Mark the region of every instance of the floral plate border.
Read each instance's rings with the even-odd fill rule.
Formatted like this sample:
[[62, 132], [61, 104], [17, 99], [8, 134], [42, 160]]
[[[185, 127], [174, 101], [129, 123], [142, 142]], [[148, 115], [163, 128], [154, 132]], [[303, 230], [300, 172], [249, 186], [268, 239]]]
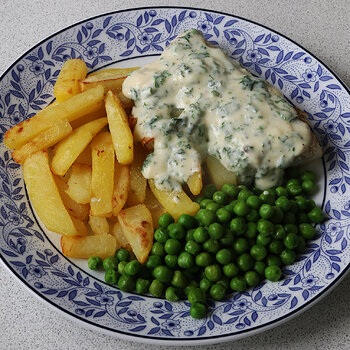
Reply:
[[4, 132], [20, 121], [32, 116], [53, 100], [53, 85], [64, 60], [71, 58], [83, 58], [91, 71], [113, 63], [159, 54], [177, 34], [187, 28], [197, 27], [213, 45], [220, 45], [228, 54], [250, 70], [276, 86], [298, 107], [308, 113], [310, 123], [324, 149], [323, 167], [325, 173], [323, 207], [329, 218], [327, 222], [318, 226], [318, 235], [298, 262], [284, 271], [285, 279], [277, 283], [264, 283], [247, 292], [234, 294], [222, 302], [209, 302], [210, 312], [205, 320], [194, 320], [189, 315], [189, 306], [187, 302], [176, 303], [131, 293], [123, 293], [91, 275], [63, 256], [36, 219], [25, 189], [20, 166], [12, 161], [9, 150], [1, 143], [0, 153], [0, 252], [2, 261], [18, 278], [38, 296], [59, 310], [94, 328], [129, 339], [153, 343], [174, 344], [205, 344], [237, 339], [277, 325], [304, 310], [336, 285], [350, 268], [350, 252], [348, 246], [350, 239], [350, 172], [349, 165], [350, 137], [350, 92], [329, 69], [310, 53], [282, 35], [254, 22], [220, 12], [191, 8], [166, 7], [132, 9], [105, 14], [75, 24], [47, 38], [19, 58], [0, 78], [0, 137], [2, 142]]

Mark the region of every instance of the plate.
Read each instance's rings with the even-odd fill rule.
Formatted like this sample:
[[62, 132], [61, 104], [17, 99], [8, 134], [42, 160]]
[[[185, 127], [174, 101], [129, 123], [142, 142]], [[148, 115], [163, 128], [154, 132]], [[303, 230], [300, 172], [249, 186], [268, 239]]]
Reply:
[[86, 261], [70, 260], [63, 256], [59, 248], [59, 236], [46, 230], [35, 215], [24, 185], [21, 167], [12, 161], [10, 152], [1, 142], [0, 157], [0, 250], [2, 261], [19, 280], [42, 300], [82, 324], [109, 334], [136, 341], [172, 345], [210, 344], [248, 336], [278, 325], [296, 315], [315, 303], [340, 281], [350, 267], [350, 172], [349, 165], [350, 137], [350, 100], [349, 91], [336, 76], [319, 60], [306, 50], [282, 35], [256, 23], [224, 13], [190, 8], [159, 7], [126, 10], [101, 15], [73, 25], [42, 41], [17, 60], [2, 76], [0, 82], [0, 136], [2, 141], [5, 131], [26, 118], [34, 115], [53, 100], [53, 85], [64, 61], [71, 58], [83, 58], [91, 72], [107, 66], [126, 67], [143, 65], [155, 59], [176, 35], [188, 28], [198, 28], [210, 43], [222, 47], [228, 54], [254, 73], [279, 88], [294, 105], [308, 113], [310, 123], [324, 150], [324, 157], [310, 165], [319, 172], [319, 191], [315, 199], [330, 219], [318, 226], [318, 236], [308, 245], [307, 250], [297, 263], [287, 267], [284, 273], [285, 278], [277, 283], [266, 282], [246, 292], [233, 294], [225, 301], [208, 303], [211, 311], [206, 319], [194, 320], [189, 316], [189, 304], [185, 302], [171, 303], [165, 300], [123, 292], [104, 283], [102, 274], [93, 274], [87, 267]]

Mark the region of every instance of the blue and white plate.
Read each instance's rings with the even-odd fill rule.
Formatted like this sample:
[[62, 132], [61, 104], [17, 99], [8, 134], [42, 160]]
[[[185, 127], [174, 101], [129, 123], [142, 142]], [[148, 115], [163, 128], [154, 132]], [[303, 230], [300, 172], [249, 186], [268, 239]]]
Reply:
[[285, 278], [277, 283], [265, 282], [248, 292], [232, 294], [226, 301], [209, 303], [210, 311], [206, 319], [194, 320], [189, 316], [189, 304], [185, 302], [171, 303], [161, 299], [122, 292], [104, 282], [102, 273], [93, 274], [87, 267], [86, 261], [68, 259], [61, 254], [58, 235], [47, 231], [34, 213], [24, 185], [21, 167], [12, 161], [11, 152], [2, 144], [0, 152], [0, 252], [3, 262], [22, 283], [43, 300], [70, 317], [94, 329], [126, 339], [173, 345], [213, 343], [237, 339], [271, 328], [298, 314], [317, 301], [336, 285], [350, 268], [350, 161], [350, 92], [329, 69], [310, 53], [282, 35], [256, 23], [226, 14], [199, 9], [158, 7], [134, 9], [105, 14], [76, 24], [53, 35], [31, 49], [15, 62], [2, 76], [0, 82], [0, 138], [12, 126], [38, 112], [53, 100], [53, 86], [64, 61], [71, 58], [82, 58], [91, 71], [109, 66], [126, 67], [143, 65], [155, 59], [176, 35], [188, 28], [196, 28], [203, 32], [210, 43], [220, 46], [234, 59], [281, 90], [292, 103], [308, 113], [310, 123], [324, 150], [324, 158], [313, 163], [312, 168], [319, 169], [319, 191], [315, 199], [329, 217], [325, 223], [318, 226], [318, 237], [309, 244], [304, 255], [284, 272]]

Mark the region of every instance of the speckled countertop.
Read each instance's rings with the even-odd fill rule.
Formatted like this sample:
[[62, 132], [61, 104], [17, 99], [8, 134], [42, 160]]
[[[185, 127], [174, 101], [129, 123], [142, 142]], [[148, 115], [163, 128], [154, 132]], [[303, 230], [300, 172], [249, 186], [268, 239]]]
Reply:
[[[349, 63], [350, 43], [350, 8], [348, 0], [331, 1], [321, 0], [274, 0], [268, 1], [254, 0], [248, 1], [244, 0], [156, 1], [128, 0], [111, 1], [101, 0], [95, 2], [79, 0], [52, 1], [30, 0], [2, 0], [0, 7], [1, 20], [0, 25], [1, 46], [0, 55], [0, 73], [4, 72], [8, 66], [24, 52], [49, 35], [78, 21], [106, 12], [135, 7], [157, 5], [180, 5], [213, 9], [244, 17], [265, 25], [286, 35], [309, 50], [331, 68], [350, 87], [350, 67]], [[0, 349], [121, 349], [161, 349], [162, 347], [123, 341], [84, 328], [49, 308], [30, 293], [0, 263]], [[332, 349], [337, 350], [350, 348], [350, 276], [348, 275], [332, 292], [312, 308], [290, 321], [278, 327], [255, 336], [226, 344], [198, 347], [198, 349], [307, 349]]]

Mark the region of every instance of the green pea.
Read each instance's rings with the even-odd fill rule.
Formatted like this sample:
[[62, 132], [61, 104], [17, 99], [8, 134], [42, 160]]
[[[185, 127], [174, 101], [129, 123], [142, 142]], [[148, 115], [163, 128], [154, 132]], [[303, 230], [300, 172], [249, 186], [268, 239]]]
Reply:
[[149, 289], [149, 291], [151, 294], [152, 295], [159, 298], [163, 295], [165, 287], [163, 283], [156, 279], [154, 279], [151, 283]]
[[287, 187], [287, 188], [289, 192], [292, 196], [295, 196], [300, 195], [303, 191], [302, 187], [298, 184], [293, 184]]
[[256, 239], [256, 243], [261, 245], [266, 246], [271, 242], [271, 236], [266, 235], [261, 233], [260, 235], [259, 233]]
[[298, 238], [298, 245], [296, 249], [298, 253], [302, 253], [304, 252], [306, 247], [306, 243], [304, 237], [299, 235]]
[[199, 204], [204, 200], [204, 197], [197, 197], [197, 199], [196, 197], [194, 201]]
[[296, 216], [295, 213], [294, 213], [290, 211], [291, 212], [286, 212], [283, 219], [283, 224], [295, 224], [296, 220]]
[[174, 287], [170, 286], [166, 289], [165, 294], [165, 298], [170, 301], [173, 302], [175, 302], [179, 300], [179, 296], [177, 295], [176, 290]]
[[177, 270], [175, 271], [174, 271], [171, 282], [171, 285], [175, 287], [183, 289], [187, 286], [188, 282], [186, 278], [181, 271]]
[[197, 255], [201, 249], [200, 245], [197, 242], [193, 241], [188, 241], [185, 246], [185, 251], [193, 255]]
[[127, 263], [124, 268], [124, 273], [130, 276], [133, 276], [140, 272], [141, 268], [141, 267], [140, 263], [136, 260], [134, 260]]
[[299, 180], [295, 177], [293, 178], [291, 178], [288, 180], [286, 186], [288, 191], [288, 187], [296, 185], [300, 185]]
[[231, 262], [232, 258], [232, 254], [230, 250], [226, 248], [219, 250], [216, 254], [216, 259], [218, 263], [225, 265]]
[[229, 263], [223, 266], [223, 272], [225, 276], [231, 278], [238, 275], [239, 271], [237, 265], [232, 262], [233, 263]]
[[200, 303], [204, 304], [206, 302], [206, 298], [205, 293], [201, 288], [191, 288], [187, 296], [190, 303], [192, 304], [196, 303]]
[[251, 208], [253, 209], [257, 209], [261, 206], [261, 202], [260, 198], [256, 195], [250, 195], [246, 200], [247, 205]]
[[282, 225], [276, 224], [278, 225], [274, 225], [274, 231], [272, 236], [274, 239], [278, 239], [282, 240], [284, 239], [286, 234], [285, 233], [284, 227]]
[[255, 238], [257, 234], [257, 226], [255, 222], [248, 222], [246, 226], [245, 237], [250, 238]]
[[279, 186], [275, 189], [275, 191], [278, 197], [285, 196], [283, 197], [288, 197], [288, 191], [285, 187]]
[[166, 284], [170, 282], [172, 277], [172, 272], [168, 267], [164, 265], [159, 265], [161, 266], [157, 266], [153, 271], [153, 274], [154, 278], [155, 278], [161, 282]]
[[128, 250], [124, 249], [119, 249], [117, 250], [115, 255], [117, 259], [121, 262], [122, 261], [129, 261], [130, 259], [130, 254]]
[[272, 206], [273, 212], [272, 217], [271, 215], [270, 221], [274, 223], [275, 224], [277, 224], [283, 221], [284, 216], [284, 212], [279, 208], [275, 206]]
[[307, 209], [305, 210], [310, 211], [317, 206], [316, 205], [316, 204], [314, 200], [310, 199], [308, 199], [307, 202]]
[[112, 285], [117, 283], [118, 278], [119, 276], [118, 272], [114, 269], [109, 269], [111, 270], [106, 270], [105, 275], [105, 282]]
[[205, 278], [205, 277], [200, 280], [199, 287], [205, 292], [207, 292], [210, 288], [212, 284], [212, 282], [207, 279], [208, 278]]
[[242, 217], [247, 215], [249, 211], [249, 208], [247, 204], [243, 201], [238, 201], [238, 203], [236, 203], [233, 209], [233, 211], [237, 216]]
[[276, 254], [280, 254], [282, 251], [284, 247], [284, 245], [282, 241], [280, 240], [273, 239], [270, 243], [268, 247], [268, 249], [271, 253]]
[[186, 242], [191, 241], [189, 240], [194, 240], [194, 233], [195, 229], [191, 229], [187, 231], [185, 238]]
[[222, 285], [225, 289], [225, 291], [229, 290], [230, 286], [230, 279], [225, 276], [221, 278], [217, 283]]
[[224, 184], [222, 188], [222, 191], [228, 196], [234, 198], [232, 197], [236, 197], [239, 191], [238, 187], [236, 185], [232, 184]]
[[211, 238], [209, 239], [203, 243], [203, 249], [209, 253], [215, 254], [216, 253], [217, 253], [220, 248], [220, 242], [217, 240]]
[[160, 227], [166, 228], [172, 223], [174, 223], [174, 220], [172, 216], [168, 213], [163, 213], [159, 218], [158, 223]]
[[194, 240], [199, 243], [203, 243], [207, 240], [209, 239], [209, 234], [206, 228], [203, 227], [199, 227], [194, 231], [193, 236]]
[[230, 214], [233, 214], [233, 209], [235, 205], [237, 202], [237, 200], [235, 200], [233, 201], [227, 205], [226, 204], [223, 208], [227, 210]]
[[271, 205], [269, 204], [262, 204], [259, 210], [259, 212], [260, 216], [264, 219], [268, 219], [272, 217], [273, 213], [273, 209]]
[[133, 290], [135, 286], [135, 282], [131, 276], [124, 274], [119, 277], [118, 284], [118, 288], [124, 292], [131, 291]]
[[276, 207], [280, 208], [281, 209], [285, 212], [287, 212], [290, 208], [291, 205], [290, 202], [287, 197], [283, 195], [276, 199], [275, 203]]
[[296, 202], [300, 211], [307, 211], [308, 208], [307, 203], [307, 199], [305, 197], [301, 196], [296, 196], [295, 198], [295, 202]]
[[117, 269], [119, 274], [124, 274], [124, 270], [126, 265], [127, 265], [128, 262], [124, 261], [120, 261], [122, 262], [119, 262], [118, 267]]
[[296, 254], [294, 250], [289, 249], [285, 249], [281, 252], [280, 257], [283, 264], [288, 265], [292, 264], [296, 259]]
[[303, 172], [301, 177], [302, 181], [310, 181], [314, 182], [316, 180], [316, 176], [315, 173], [314, 173], [310, 171], [305, 171]]
[[321, 223], [324, 219], [324, 217], [322, 211], [319, 207], [314, 207], [308, 214], [308, 216], [311, 222], [316, 223]]
[[185, 236], [185, 231], [182, 225], [178, 223], [173, 223], [169, 225], [168, 228], [169, 235], [171, 238], [180, 240], [184, 238]]
[[152, 247], [151, 251], [153, 255], [157, 255], [161, 257], [163, 257], [165, 254], [165, 249], [164, 244], [163, 244], [159, 242], [154, 242]]
[[213, 195], [213, 197], [212, 197], [215, 202], [221, 205], [224, 205], [227, 199], [227, 195], [222, 191], [216, 191]]
[[212, 265], [210, 265], [205, 267], [205, 276], [209, 281], [216, 282], [220, 280], [222, 276], [222, 272], [220, 267], [216, 264]]
[[315, 192], [316, 188], [316, 186], [313, 181], [309, 180], [306, 180], [302, 182], [302, 188], [303, 192], [309, 195], [313, 194]]
[[204, 208], [214, 213], [216, 213], [216, 212], [220, 207], [221, 209], [221, 205], [218, 204], [218, 203], [212, 202], [214, 203], [210, 203]]
[[233, 247], [235, 252], [240, 255], [241, 254], [245, 253], [249, 251], [249, 245], [248, 241], [244, 238], [240, 237], [235, 242]]
[[247, 253], [244, 253], [237, 258], [237, 265], [241, 271], [245, 272], [253, 268], [254, 264], [254, 261], [251, 255]]
[[249, 190], [244, 189], [242, 190], [238, 193], [237, 199], [239, 200], [246, 201], [247, 201], [248, 198], [254, 194]]
[[267, 251], [265, 247], [262, 245], [258, 244], [251, 246], [250, 252], [251, 256], [257, 261], [261, 261], [264, 260], [267, 255]]
[[212, 260], [210, 254], [206, 253], [208, 252], [203, 252], [199, 254], [198, 254], [195, 259], [196, 265], [202, 267], [209, 266], [211, 264]]
[[157, 255], [152, 255], [150, 256], [149, 256], [145, 264], [147, 268], [152, 270], [153, 269], [157, 266], [161, 265], [162, 261], [161, 257]]
[[226, 289], [223, 285], [219, 283], [216, 283], [212, 285], [209, 292], [211, 298], [215, 300], [222, 300], [224, 297], [226, 293]]
[[197, 217], [201, 226], [208, 226], [216, 220], [216, 214], [206, 209], [200, 209], [197, 213]]
[[242, 218], [235, 218], [231, 220], [230, 225], [230, 230], [234, 233], [238, 235], [241, 235], [245, 233], [246, 228], [246, 224], [244, 219]]
[[305, 213], [301, 212], [299, 213], [298, 213], [296, 217], [296, 221], [298, 224], [309, 223], [310, 221], [308, 215]]
[[242, 292], [246, 290], [247, 288], [247, 283], [243, 276], [236, 276], [231, 279], [230, 286], [231, 289], [236, 292]]
[[203, 191], [203, 197], [207, 199], [208, 198], [212, 198], [214, 193], [218, 190], [216, 189], [215, 185], [211, 184], [210, 184], [206, 186]]
[[103, 262], [101, 258], [96, 256], [97, 257], [89, 257], [88, 262], [88, 267], [92, 270], [96, 270], [100, 268], [102, 266]]
[[177, 239], [173, 238], [171, 238], [167, 240], [164, 246], [165, 252], [172, 255], [179, 253], [181, 250], [182, 246], [181, 242]]
[[267, 279], [273, 282], [277, 282], [281, 278], [282, 274], [280, 267], [275, 265], [272, 265], [265, 268], [265, 275], [266, 279]]
[[275, 201], [275, 197], [268, 191], [263, 191], [259, 196], [260, 201], [267, 204], [274, 205]]
[[287, 235], [289, 233], [293, 233], [297, 234], [298, 232], [298, 227], [296, 225], [292, 224], [286, 224], [285, 226], [284, 224], [284, 229]]
[[264, 276], [265, 278], [265, 273], [266, 263], [262, 261], [256, 261], [254, 267], [254, 269], [260, 276]]
[[192, 318], [196, 319], [200, 319], [206, 317], [207, 311], [207, 309], [205, 305], [200, 303], [195, 303], [191, 305], [190, 310], [190, 314]]
[[231, 219], [231, 213], [225, 208], [219, 208], [216, 212], [216, 214], [217, 218], [220, 223], [226, 223], [230, 221]]
[[257, 229], [260, 234], [269, 235], [269, 236], [273, 234], [274, 228], [274, 227], [273, 223], [267, 220], [263, 219], [262, 219], [260, 220], [259, 220], [257, 225]]
[[159, 242], [163, 244], [169, 239], [169, 234], [166, 228], [159, 227], [155, 230], [154, 235], [154, 239]]
[[271, 266], [274, 265], [278, 266], [282, 266], [282, 262], [280, 257], [276, 255], [275, 255], [272, 254], [267, 256], [266, 261], [267, 266]]
[[142, 278], [138, 278], [136, 281], [135, 289], [138, 294], [145, 294], [149, 291], [150, 281]]
[[167, 266], [171, 269], [175, 268], [177, 265], [177, 261], [178, 257], [177, 255], [173, 255], [169, 254], [165, 256], [164, 261]]
[[215, 239], [219, 239], [223, 237], [224, 233], [224, 227], [219, 223], [211, 223], [208, 228], [208, 232], [211, 238]]
[[260, 277], [258, 273], [256, 271], [250, 270], [251, 271], [247, 271], [244, 275], [244, 278], [246, 282], [249, 287], [254, 287], [258, 285], [260, 281]]
[[194, 280], [191, 280], [185, 288], [184, 291], [185, 296], [187, 297], [191, 289], [196, 288], [200, 287], [199, 286], [198, 282]]
[[284, 243], [285, 247], [289, 249], [293, 249], [297, 248], [299, 240], [298, 237], [298, 235], [294, 233], [288, 233], [284, 239]]
[[299, 207], [296, 201], [297, 200], [292, 199], [291, 201], [290, 199], [290, 207], [289, 211], [292, 213], [297, 214], [299, 211]]
[[246, 220], [249, 222], [254, 222], [258, 221], [258, 220], [260, 217], [258, 210], [254, 209], [250, 209], [247, 215], [246, 216]]
[[213, 203], [215, 202], [211, 199], [204, 199], [200, 204], [200, 208], [205, 209], [207, 205], [211, 204], [209, 203]]
[[314, 227], [311, 224], [305, 223], [299, 225], [299, 230], [301, 234], [306, 240], [313, 239], [316, 233], [316, 231]]
[[190, 253], [186, 252], [181, 252], [178, 258], [178, 265], [182, 268], [186, 269], [191, 268], [194, 264], [194, 258]]
[[188, 214], [184, 214], [180, 215], [177, 222], [183, 227], [187, 229], [191, 229], [195, 227], [196, 225], [196, 221], [193, 216], [187, 215]]

